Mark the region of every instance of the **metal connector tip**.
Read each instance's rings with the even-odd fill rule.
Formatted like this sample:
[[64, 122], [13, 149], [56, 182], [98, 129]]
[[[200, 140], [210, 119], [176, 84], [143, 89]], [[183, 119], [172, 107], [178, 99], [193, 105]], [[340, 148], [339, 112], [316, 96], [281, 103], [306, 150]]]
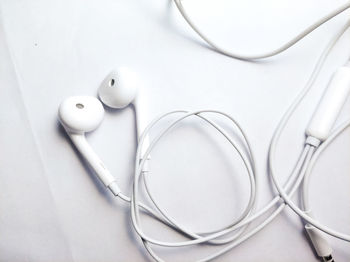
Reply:
[[330, 256], [326, 256], [322, 257], [322, 261], [325, 262], [335, 262], [335, 261], [332, 256], [333, 255], [328, 255]]

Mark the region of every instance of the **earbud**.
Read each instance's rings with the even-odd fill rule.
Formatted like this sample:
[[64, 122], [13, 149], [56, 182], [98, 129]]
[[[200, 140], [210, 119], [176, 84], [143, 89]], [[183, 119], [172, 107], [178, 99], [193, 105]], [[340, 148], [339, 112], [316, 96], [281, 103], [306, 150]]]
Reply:
[[[103, 103], [109, 107], [113, 108], [118, 109], [124, 108], [130, 104], [134, 106], [135, 111], [136, 125], [137, 137], [139, 138], [147, 125], [146, 109], [145, 100], [141, 97], [139, 88], [140, 84], [137, 75], [126, 67], [121, 67], [116, 70], [111, 71], [105, 78], [101, 84], [99, 88], [98, 93], [100, 99]], [[144, 153], [149, 144], [148, 137], [146, 137], [143, 148], [142, 153]]]
[[101, 102], [97, 99], [93, 97], [87, 96], [74, 96], [66, 99], [60, 104], [59, 111], [59, 119], [65, 129], [71, 133], [83, 134], [86, 132], [90, 132], [96, 129], [101, 123], [103, 119], [104, 114], [104, 110]]
[[122, 67], [117, 70], [114, 70], [106, 76], [101, 85], [98, 91], [98, 94], [102, 102], [106, 105], [112, 108], [120, 109], [125, 107], [129, 105], [130, 103], [134, 102], [137, 95], [138, 87], [138, 83], [136, 75], [125, 67]]
[[[121, 67], [117, 70], [112, 70], [105, 78], [101, 84], [99, 88], [98, 93], [100, 100], [106, 105], [112, 108], [119, 109], [123, 108], [131, 104], [134, 106], [135, 111], [136, 125], [136, 129], [137, 137], [140, 138], [141, 134], [145, 129], [147, 125], [146, 108], [145, 102], [139, 94], [139, 89], [140, 83], [136, 74], [127, 68], [125, 67]], [[141, 156], [144, 155], [149, 145], [149, 138], [150, 137], [146, 136], [141, 149]], [[146, 172], [148, 171], [148, 160], [143, 167], [143, 171]]]
[[88, 96], [75, 96], [65, 99], [60, 105], [58, 114], [60, 122], [63, 126], [73, 143], [84, 158], [90, 165], [104, 185], [112, 191], [114, 195], [118, 195], [120, 191], [115, 179], [108, 170], [87, 142], [84, 133], [94, 131], [102, 122], [104, 114], [104, 110], [102, 104], [97, 98]]

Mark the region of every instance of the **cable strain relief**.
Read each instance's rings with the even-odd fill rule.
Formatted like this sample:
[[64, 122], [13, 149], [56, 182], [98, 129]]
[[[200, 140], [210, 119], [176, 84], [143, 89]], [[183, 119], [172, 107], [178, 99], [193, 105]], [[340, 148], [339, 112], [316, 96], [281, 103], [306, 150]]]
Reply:
[[325, 234], [315, 227], [307, 223], [304, 227], [307, 233], [316, 252], [319, 257], [324, 258], [331, 258], [331, 260], [325, 260], [328, 261], [332, 261], [332, 249], [325, 236]]
[[321, 141], [319, 139], [312, 136], [308, 136], [306, 139], [305, 144], [309, 145], [316, 148], [321, 144]]
[[108, 185], [108, 189], [112, 192], [114, 196], [118, 196], [121, 192], [121, 191], [116, 181], [113, 181], [112, 183]]
[[[145, 158], [145, 161], [141, 171], [142, 174], [146, 174], [148, 173], [150, 168], [149, 167], [150, 156], [148, 156], [146, 160]], [[140, 159], [139, 162], [140, 164], [143, 159]]]

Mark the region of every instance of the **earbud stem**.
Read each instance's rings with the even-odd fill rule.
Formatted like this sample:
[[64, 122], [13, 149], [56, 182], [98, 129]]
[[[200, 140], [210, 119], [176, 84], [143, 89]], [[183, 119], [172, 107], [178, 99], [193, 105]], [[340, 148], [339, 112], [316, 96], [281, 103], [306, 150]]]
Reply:
[[[148, 124], [147, 121], [146, 113], [145, 111], [140, 112], [142, 107], [144, 111], [147, 107], [143, 104], [144, 102], [145, 101], [141, 101], [140, 95], [138, 95], [133, 102], [133, 104], [135, 112], [135, 117], [136, 127], [137, 137], [138, 141], [139, 141], [142, 135]], [[141, 152], [141, 161], [146, 151], [149, 146], [149, 138], [148, 134], [147, 134], [142, 145]], [[148, 164], [150, 157], [149, 155], [143, 167], [143, 172], [148, 172], [149, 169]]]
[[[137, 138], [140, 139], [143, 132], [146, 128], [148, 124], [147, 121], [146, 113], [145, 111], [141, 111], [141, 107], [143, 110], [147, 110], [144, 108], [148, 108], [143, 104], [145, 102], [139, 97], [141, 96], [137, 96], [134, 101], [133, 104], [135, 112], [135, 118], [136, 126]], [[145, 152], [145, 149], [147, 149], [149, 145], [149, 141], [148, 134], [145, 138], [143, 145], [142, 154], [142, 156]]]
[[108, 170], [100, 159], [87, 142], [85, 137], [84, 134], [82, 134], [68, 133], [72, 141], [75, 145], [78, 150], [91, 167], [95, 172], [95, 173], [104, 185], [112, 190], [113, 194], [117, 195], [120, 191], [116, 183], [116, 180]]

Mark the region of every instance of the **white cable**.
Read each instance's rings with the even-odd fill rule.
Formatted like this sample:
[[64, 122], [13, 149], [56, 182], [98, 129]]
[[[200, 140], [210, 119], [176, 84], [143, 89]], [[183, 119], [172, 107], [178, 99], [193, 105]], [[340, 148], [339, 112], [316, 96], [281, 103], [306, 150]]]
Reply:
[[209, 45], [218, 52], [225, 55], [236, 59], [247, 60], [255, 60], [259, 59], [266, 58], [276, 55], [286, 50], [297, 43], [302, 39], [320, 26], [339, 14], [350, 8], [350, 2], [346, 3], [322, 18], [304, 30], [296, 36], [284, 44], [280, 47], [274, 50], [265, 53], [253, 55], [247, 55], [235, 53], [227, 50], [223, 48], [218, 45], [201, 31], [195, 24], [190, 17], [186, 12], [182, 4], [182, 0], [174, 0], [175, 5], [185, 20], [192, 29]]
[[303, 207], [305, 211], [309, 211], [307, 212], [308, 214], [311, 210], [309, 198], [309, 187], [310, 179], [314, 166], [322, 154], [335, 139], [350, 126], [350, 119], [346, 121], [333, 131], [333, 133], [322, 143], [313, 156], [310, 162], [306, 171], [303, 183], [303, 199], [302, 197], [303, 203]]
[[[143, 160], [140, 165], [136, 160], [137, 170], [139, 170], [135, 173], [134, 188], [131, 201], [132, 205], [132, 218], [135, 229], [142, 239], [148, 251], [156, 261], [162, 261], [152, 250], [149, 244], [150, 243], [162, 246], [173, 247], [185, 246], [202, 243], [208, 243], [210, 240], [231, 232], [249, 223], [249, 222], [238, 224], [231, 228], [224, 229], [213, 235], [204, 237], [196, 236], [196, 240], [192, 240], [184, 242], [170, 243], [156, 240], [149, 237], [144, 234], [139, 227], [138, 206], [136, 203], [140, 203], [137, 200], [137, 188], [138, 180], [142, 175], [142, 164]], [[230, 246], [200, 261], [208, 261], [208, 260], [218, 256], [242, 242], [260, 230], [272, 220], [284, 208], [282, 207], [276, 212], [257, 227], [250, 233], [239, 239], [232, 239]], [[160, 139], [164, 135], [176, 124], [187, 117], [200, 114], [204, 111], [186, 114], [185, 116], [178, 119], [164, 131], [162, 131], [158, 137], [152, 141], [144, 157], [150, 153], [152, 149]], [[309, 146], [307, 146], [298, 162], [295, 173], [298, 174], [302, 165], [306, 159], [310, 159], [312, 151], [311, 152]], [[294, 193], [303, 178], [299, 175], [298, 182], [294, 183], [293, 191]], [[138, 149], [138, 154], [141, 149], [141, 146], [146, 135], [145, 134], [150, 130], [146, 130], [140, 141], [140, 145]], [[151, 123], [149, 127], [150, 128], [162, 118], [162, 116]], [[248, 141], [246, 141], [247, 146], [247, 152], [251, 153]], [[180, 224], [175, 227], [178, 229], [184, 228]], [[214, 112], [222, 114], [228, 117], [226, 114], [215, 111]], [[275, 198], [274, 204], [278, 202], [278, 198]], [[189, 233], [181, 230], [186, 236]], [[268, 209], [261, 212], [265, 213]], [[211, 125], [215, 125], [215, 123], [211, 123]], [[172, 220], [171, 224], [175, 224]], [[244, 138], [244, 133], [241, 134]], [[299, 172], [304, 174], [304, 171]], [[147, 177], [147, 174], [143, 175]], [[225, 136], [228, 140], [230, 139]]]
[[[185, 246], [191, 244], [197, 244], [210, 239], [210, 235], [203, 238], [204, 239], [176, 243], [176, 244], [163, 242], [148, 238], [138, 226], [138, 206], [134, 203], [138, 203], [138, 186], [139, 180], [142, 174], [142, 168], [148, 155], [159, 140], [173, 128], [176, 124], [184, 119], [193, 115], [197, 115], [210, 112], [222, 115], [228, 118], [238, 127], [246, 145], [246, 150], [249, 154], [247, 157], [245, 152], [241, 149], [239, 147], [236, 142], [221, 129], [218, 125], [201, 115], [200, 117], [206, 121], [212, 126], [219, 131], [236, 150], [240, 156], [244, 164], [250, 180], [250, 200], [241, 218], [232, 224], [237, 223], [249, 214], [255, 203], [255, 171], [254, 157], [253, 159], [249, 143], [244, 133], [237, 123], [228, 115], [222, 112], [209, 110], [205, 110], [186, 114], [178, 118], [155, 138], [151, 142], [144, 156], [140, 158], [140, 154], [143, 141], [148, 131], [154, 124], [158, 122], [158, 119], [152, 122], [141, 137], [140, 142], [140, 146], [138, 147], [137, 156], [135, 163], [135, 176], [133, 188], [133, 194], [131, 198], [132, 207], [131, 211], [132, 217], [134, 224], [135, 229], [140, 236], [148, 241], [158, 245], [173, 246]], [[173, 114], [171, 113], [167, 113], [166, 115]], [[141, 162], [138, 160], [142, 159]], [[211, 235], [216, 235], [215, 233]]]
[[350, 235], [335, 231], [329, 227], [324, 225], [309, 215], [310, 209], [308, 194], [309, 177], [310, 177], [312, 170], [317, 160], [321, 154], [331, 143], [337, 137], [348, 127], [350, 126], [350, 120], [348, 120], [333, 132], [328, 139], [323, 142], [314, 155], [309, 164], [305, 177], [307, 179], [306, 183], [303, 188], [303, 204], [306, 211], [307, 212], [303, 211], [294, 204], [290, 197], [286, 195], [283, 189], [279, 184], [275, 176], [274, 172], [270, 173], [275, 185], [281, 196], [284, 200], [286, 204], [291, 207], [291, 209], [299, 215], [304, 220], [311, 225], [328, 234], [337, 238], [350, 242]]
[[[139, 219], [136, 214], [138, 213], [137, 198], [132, 203], [133, 224], [136, 230], [140, 235], [148, 252], [150, 253], [152, 257], [158, 261], [163, 261], [154, 252], [150, 247], [150, 243], [170, 247], [179, 246], [183, 246], [201, 243], [206, 243], [218, 237], [220, 237], [248, 224], [272, 208], [279, 200], [279, 196], [276, 196], [267, 206], [255, 214], [246, 218], [246, 219], [230, 228], [225, 229], [212, 235], [203, 237], [197, 236], [198, 238], [186, 242], [178, 243], [168, 243], [160, 241], [157, 241], [144, 235], [140, 228], [138, 227]], [[334, 45], [350, 25], [348, 22], [331, 41], [319, 59], [309, 80], [304, 89], [300, 93], [287, 111], [277, 127], [277, 128], [271, 143], [270, 156], [270, 163], [272, 169], [274, 165], [274, 149], [278, 141], [283, 130], [292, 114], [311, 88], [324, 62]], [[215, 258], [226, 252], [258, 232], [274, 219], [284, 208], [285, 204], [283, 203], [270, 215], [257, 226], [248, 233], [233, 239], [231, 243], [221, 250], [199, 261], [207, 261]], [[291, 194], [297, 189], [303, 176], [303, 171], [300, 171], [297, 182], [292, 186]], [[308, 164], [304, 165], [300, 163], [304, 163], [305, 159], [301, 158], [301, 161], [297, 163], [300, 167], [302, 165], [304, 171]], [[136, 167], [136, 172], [141, 172], [143, 162], [141, 161], [140, 165]], [[151, 124], [144, 132], [143, 137], [146, 136], [153, 124]], [[312, 153], [308, 153], [305, 150], [303, 155], [309, 159]], [[143, 158], [145, 158], [153, 148], [149, 148]], [[134, 187], [133, 196], [137, 194], [137, 188]], [[143, 138], [141, 138], [138, 153], [142, 145]], [[135, 177], [135, 182], [142, 175], [140, 174]], [[187, 229], [186, 232], [182, 231], [185, 235], [189, 235]], [[152, 147], [156, 145], [156, 144], [153, 140]], [[139, 152], [137, 158], [141, 159]], [[285, 190], [289, 190], [287, 186]], [[137, 160], [136, 163], [140, 163]], [[288, 180], [287, 185], [290, 180]], [[153, 201], [155, 205], [157, 204]]]
[[[316, 152], [313, 156], [308, 165], [304, 178], [302, 186], [301, 197], [301, 203], [303, 211], [310, 217], [315, 218], [311, 208], [310, 203], [309, 197], [310, 179], [313, 168], [315, 164], [320, 156], [328, 147], [333, 141], [336, 138], [347, 128], [350, 126], [350, 120], [348, 120], [334, 131], [330, 135], [318, 148]], [[332, 254], [332, 248], [325, 236], [324, 232], [322, 232], [318, 229], [304, 220], [305, 229], [310, 239], [315, 251], [319, 257], [322, 257], [323, 261], [334, 262]]]
[[[310, 224], [322, 231], [326, 233], [342, 240], [350, 242], [350, 235], [345, 234], [332, 229], [322, 224], [318, 221], [307, 214], [298, 207], [293, 202], [282, 187], [283, 186], [280, 186], [276, 176], [273, 168], [270, 168], [270, 174], [276, 188], [286, 204], [297, 214], [304, 220], [306, 221]], [[271, 162], [270, 160], [270, 164], [271, 166]]]
[[[306, 145], [283, 187], [279, 185], [276, 179], [274, 166], [276, 146], [283, 131], [291, 116], [311, 88], [324, 62], [334, 45], [350, 25], [350, 20], [331, 40], [320, 57], [306, 85], [301, 91], [282, 118], [277, 127], [270, 145], [269, 156], [269, 166], [271, 176], [279, 192], [266, 206], [255, 212], [258, 183], [254, 157], [250, 144], [243, 130], [233, 118], [223, 112], [211, 110], [205, 110], [189, 113], [185, 111], [176, 111], [165, 114], [152, 121], [145, 130], [140, 139], [136, 154], [135, 163], [134, 183], [131, 198], [119, 193], [118, 198], [130, 203], [132, 223], [136, 232], [140, 237], [147, 251], [157, 261], [163, 261], [153, 250], [154, 245], [166, 247], [181, 247], [200, 244], [223, 245], [222, 249], [199, 260], [202, 262], [211, 260], [225, 253], [257, 233], [272, 221], [284, 208], [287, 204], [299, 215], [313, 225], [327, 233], [342, 239], [348, 240], [349, 236], [333, 231], [307, 216], [293, 204], [290, 198], [296, 191], [303, 180], [304, 176], [308, 177], [319, 153], [314, 154], [316, 147]], [[193, 115], [205, 121], [219, 132], [228, 141], [238, 154], [247, 172], [250, 184], [250, 195], [249, 200], [242, 214], [228, 225], [210, 232], [195, 232], [179, 223], [160, 207], [149, 189], [147, 179], [149, 175], [143, 168], [148, 159], [149, 154], [163, 137], [175, 126], [183, 120]], [[350, 7], [350, 3], [345, 4], [306, 29], [281, 47], [273, 51], [259, 55], [240, 55], [232, 53], [221, 48], [208, 38], [195, 26], [186, 13], [180, 0], [173, 0], [182, 15], [188, 23], [199, 35], [206, 42], [219, 52], [231, 57], [246, 60], [251, 60], [269, 57], [280, 53], [292, 46], [315, 29]], [[188, 241], [168, 242], [152, 238], [143, 232], [140, 222], [140, 208], [153, 217], [181, 234], [188, 237]], [[204, 115], [204, 113], [218, 114], [230, 119], [239, 132], [239, 136], [244, 140], [244, 148], [227, 134], [225, 130]], [[148, 134], [153, 127], [167, 116], [181, 114], [166, 129], [161, 131], [148, 145], [146, 149], [141, 148], [148, 137]], [[145, 192], [154, 208], [149, 207], [139, 201], [139, 182], [143, 180]], [[249, 224], [265, 215], [279, 203], [278, 207], [264, 218], [256, 225], [248, 231]], [[324, 147], [328, 144], [328, 140], [326, 140]]]
[[[271, 222], [283, 209], [286, 205], [291, 203], [288, 200], [298, 188], [303, 178], [314, 152], [314, 147], [306, 145], [292, 172], [285, 183], [284, 188], [278, 187], [282, 192], [281, 196], [285, 199], [287, 199], [286, 203], [281, 203], [276, 210], [265, 218], [247, 233], [247, 227], [250, 223], [268, 212], [282, 199], [278, 195], [264, 207], [255, 213], [251, 213], [255, 209], [257, 180], [254, 156], [247, 138], [243, 130], [233, 118], [222, 112], [210, 110], [205, 110], [189, 113], [185, 111], [176, 111], [165, 114], [152, 121], [147, 127], [141, 136], [137, 150], [135, 162], [135, 173], [133, 189], [131, 199], [122, 194], [118, 195], [122, 200], [130, 202], [132, 222], [135, 230], [142, 240], [146, 249], [153, 258], [157, 261], [164, 261], [153, 251], [152, 246], [155, 245], [166, 247], [180, 247], [205, 243], [208, 244], [225, 245], [224, 248], [198, 261], [209, 261], [219, 256], [233, 248], [258, 232]], [[213, 232], [199, 233], [193, 232], [173, 219], [159, 206], [149, 190], [147, 180], [148, 173], [143, 173], [143, 166], [146, 162], [149, 154], [161, 139], [164, 136], [176, 125], [182, 120], [192, 116], [199, 117], [205, 121], [223, 135], [239, 155], [246, 169], [250, 183], [250, 199], [242, 215], [236, 220], [218, 230]], [[274, 172], [274, 161], [275, 149], [281, 134], [291, 116], [311, 88], [324, 62], [334, 45], [350, 25], [349, 21], [334, 37], [330, 42], [320, 57], [306, 85], [296, 98], [279, 123], [271, 142], [269, 156], [270, 171]], [[140, 223], [140, 216], [139, 209], [140, 207], [150, 214], [150, 215], [181, 234], [190, 238], [188, 241], [172, 242], [167, 242], [155, 239], [145, 234], [142, 229]], [[218, 125], [202, 114], [209, 112], [222, 115], [230, 119], [238, 130], [244, 142], [245, 148], [243, 149]], [[168, 116], [178, 114], [183, 114], [175, 120], [164, 130], [158, 133], [158, 135], [150, 142], [149, 147], [145, 150], [145, 154], [141, 156], [142, 146], [150, 131], [159, 121]], [[144, 179], [146, 193], [151, 201], [155, 208], [155, 210], [141, 203], [138, 197], [140, 179]], [[228, 236], [226, 236], [233, 232], [237, 234]]]
[[340, 232], [335, 231], [328, 227], [323, 225], [316, 220], [311, 217], [304, 212], [293, 203], [290, 198], [283, 189], [279, 183], [276, 176], [274, 161], [276, 147], [281, 134], [288, 120], [295, 110], [311, 88], [322, 66], [330, 51], [339, 39], [345, 32], [350, 26], [350, 20], [336, 36], [330, 43], [321, 57], [314, 70], [314, 71], [305, 87], [298, 96], [297, 98], [290, 108], [289, 108], [280, 122], [275, 132], [275, 134], [271, 142], [269, 153], [269, 173], [280, 195], [288, 206], [299, 215], [299, 216], [310, 224], [324, 232], [335, 237], [346, 241], [350, 241], [350, 235], [344, 234]]

